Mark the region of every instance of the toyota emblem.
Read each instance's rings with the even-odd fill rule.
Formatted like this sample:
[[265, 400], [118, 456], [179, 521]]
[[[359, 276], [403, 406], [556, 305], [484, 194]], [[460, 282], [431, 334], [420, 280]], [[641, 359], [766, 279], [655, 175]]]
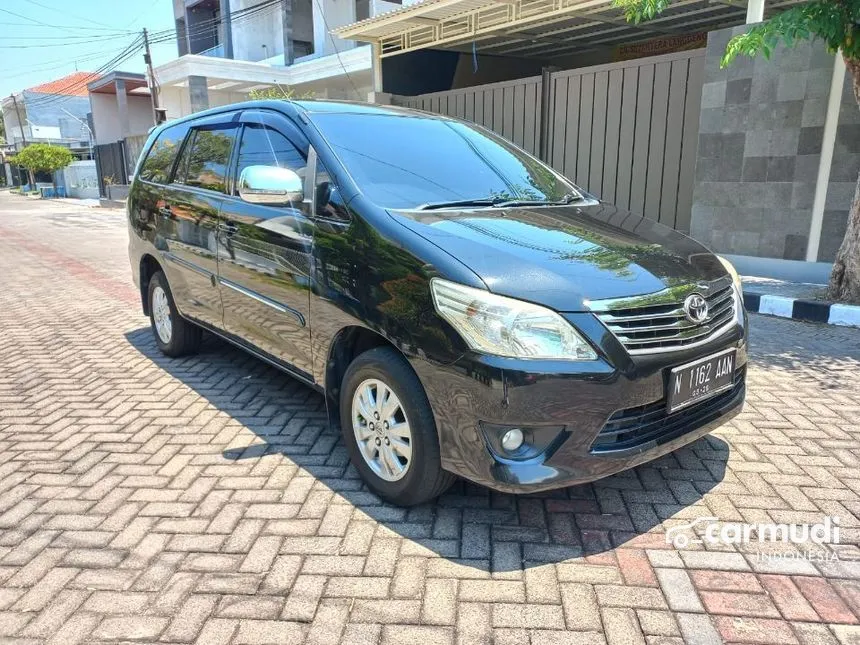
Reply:
[[693, 293], [686, 298], [684, 302], [684, 310], [687, 318], [692, 322], [698, 324], [704, 323], [708, 319], [709, 311], [708, 303], [703, 296], [697, 293]]

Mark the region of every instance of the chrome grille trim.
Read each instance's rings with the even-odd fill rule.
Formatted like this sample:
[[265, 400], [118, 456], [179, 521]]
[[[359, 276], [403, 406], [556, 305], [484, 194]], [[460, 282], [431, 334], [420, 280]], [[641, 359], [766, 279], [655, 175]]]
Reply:
[[[631, 355], [653, 354], [690, 349], [704, 344], [728, 332], [737, 324], [741, 303], [730, 278], [722, 278], [714, 281], [674, 287], [655, 293], [629, 298], [594, 301], [588, 303], [589, 308], [625, 347]], [[693, 293], [701, 294], [709, 304], [709, 317], [704, 323], [694, 323], [687, 318], [683, 306], [685, 298]]]

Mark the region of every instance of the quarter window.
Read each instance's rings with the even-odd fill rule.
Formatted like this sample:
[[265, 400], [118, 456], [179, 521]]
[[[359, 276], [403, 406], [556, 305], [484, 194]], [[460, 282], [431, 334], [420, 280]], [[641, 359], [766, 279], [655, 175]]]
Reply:
[[232, 124], [226, 127], [195, 129], [187, 164], [184, 181], [186, 185], [198, 187], [218, 192], [226, 192], [226, 184], [231, 150], [236, 134], [236, 128]]
[[173, 174], [173, 182], [185, 184], [186, 179], [186, 173], [188, 166], [188, 162], [190, 155], [194, 138], [194, 133], [188, 136], [187, 141], [180, 153]]
[[139, 174], [142, 179], [156, 183], [163, 184], [167, 183], [175, 160], [183, 140], [190, 127], [186, 124], [180, 124], [167, 128], [160, 133], [150, 149], [143, 163]]
[[315, 191], [316, 216], [321, 218], [345, 221], [349, 221], [349, 212], [341, 196], [337, 186], [320, 160], [317, 160], [316, 180]]

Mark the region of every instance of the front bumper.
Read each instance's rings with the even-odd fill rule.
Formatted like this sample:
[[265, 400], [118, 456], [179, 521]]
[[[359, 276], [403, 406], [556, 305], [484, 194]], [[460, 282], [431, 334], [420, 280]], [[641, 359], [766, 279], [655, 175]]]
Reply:
[[[736, 328], [700, 348], [632, 359], [617, 340], [590, 314], [566, 314], [567, 318], [600, 349], [601, 359], [587, 362], [522, 360], [469, 354], [448, 365], [435, 364], [425, 359], [415, 359], [412, 363], [428, 394], [439, 434], [443, 468], [489, 488], [516, 493], [536, 492], [592, 481], [655, 459], [705, 435], [740, 412], [744, 403], [747, 356], [745, 314]], [[734, 388], [668, 416], [663, 411], [669, 372], [671, 368], [731, 347], [737, 348]], [[487, 427], [526, 427], [546, 430], [543, 435], [559, 435], [547, 449], [532, 457], [518, 460], [506, 458], [493, 451], [487, 433]], [[617, 449], [600, 436], [609, 422], [616, 431], [619, 418], [630, 424]], [[649, 422], [636, 424], [637, 415]]]

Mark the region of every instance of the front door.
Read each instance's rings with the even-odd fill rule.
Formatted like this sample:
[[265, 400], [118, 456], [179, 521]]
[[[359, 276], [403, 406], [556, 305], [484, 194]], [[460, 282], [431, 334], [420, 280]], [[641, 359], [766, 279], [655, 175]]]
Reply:
[[219, 115], [218, 119], [195, 123], [188, 134], [174, 170], [172, 180], [164, 189], [157, 210], [165, 246], [162, 254], [176, 305], [183, 314], [219, 329], [223, 326], [222, 306], [217, 281], [217, 250], [218, 214], [227, 189], [231, 154], [239, 124], [230, 122], [232, 115]]
[[[310, 297], [310, 265], [313, 239], [312, 224], [308, 216], [308, 201], [277, 207], [242, 202], [234, 186], [231, 196], [222, 203], [219, 236], [218, 270], [221, 296], [224, 308], [224, 326], [226, 331], [251, 343], [266, 354], [290, 366], [303, 377], [312, 379], [309, 309]], [[255, 110], [242, 113], [234, 179], [238, 178], [244, 168], [253, 165], [268, 165], [291, 169], [302, 177], [306, 174], [308, 144], [301, 132], [285, 117], [275, 113]]]
[[163, 264], [176, 306], [183, 315], [216, 327], [220, 328], [222, 316], [220, 296], [216, 284], [217, 269], [216, 250], [217, 217], [221, 199], [217, 197], [186, 190], [170, 184], [162, 189], [157, 206], [157, 216], [160, 221], [159, 228], [163, 234], [164, 246], [162, 253]]

